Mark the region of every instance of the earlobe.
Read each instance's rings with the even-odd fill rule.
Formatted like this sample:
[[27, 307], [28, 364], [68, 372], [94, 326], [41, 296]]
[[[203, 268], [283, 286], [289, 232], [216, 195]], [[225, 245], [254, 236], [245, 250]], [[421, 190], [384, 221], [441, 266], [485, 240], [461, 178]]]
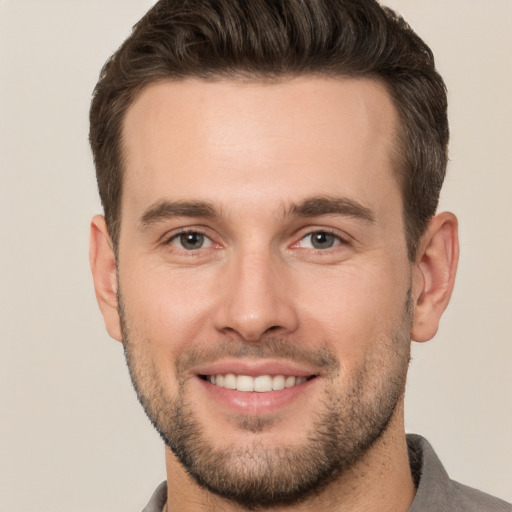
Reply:
[[445, 212], [435, 216], [430, 222], [427, 231], [421, 241], [414, 269], [413, 294], [413, 306], [414, 312], [411, 338], [415, 341], [422, 342], [430, 340], [436, 334], [440, 319], [449, 302], [454, 284], [459, 254], [458, 231], [458, 225], [456, 217], [451, 213]]
[[120, 325], [120, 321], [118, 311], [117, 285], [116, 263], [114, 251], [103, 216], [98, 215], [93, 218], [91, 222], [90, 241], [90, 248], [89, 255], [95, 290], [97, 300], [104, 319], [107, 330], [111, 337], [119, 341], [122, 339]]

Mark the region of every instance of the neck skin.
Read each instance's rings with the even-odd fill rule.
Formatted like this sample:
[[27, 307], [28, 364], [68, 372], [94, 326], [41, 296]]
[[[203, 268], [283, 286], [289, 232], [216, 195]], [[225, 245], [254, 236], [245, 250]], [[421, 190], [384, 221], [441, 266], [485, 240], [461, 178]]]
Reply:
[[[415, 488], [410, 469], [404, 426], [403, 399], [398, 405], [386, 431], [357, 464], [342, 474], [340, 478], [319, 492], [300, 504], [282, 507], [258, 509], [262, 512], [304, 512], [321, 510], [325, 512], [407, 512], [414, 498]], [[221, 512], [241, 512], [246, 509], [216, 496], [198, 486], [196, 482], [189, 476], [170, 450], [166, 447], [166, 463], [168, 487], [167, 512], [205, 512], [213, 510]]]

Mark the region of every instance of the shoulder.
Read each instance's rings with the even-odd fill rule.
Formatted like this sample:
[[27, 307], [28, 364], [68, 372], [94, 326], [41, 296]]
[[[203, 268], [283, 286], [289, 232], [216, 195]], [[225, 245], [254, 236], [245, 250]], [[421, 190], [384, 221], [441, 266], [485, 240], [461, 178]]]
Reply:
[[149, 502], [146, 506], [141, 512], [162, 512], [166, 504], [167, 498], [167, 483], [168, 482], [164, 481], [157, 487], [152, 496]]
[[454, 481], [450, 480], [450, 485], [452, 492], [452, 500], [459, 508], [453, 510], [483, 512], [512, 512], [512, 505], [500, 499], [473, 488], [467, 486]]
[[451, 480], [431, 445], [427, 440], [417, 435], [407, 435], [411, 471], [415, 477], [417, 488], [416, 495], [409, 512], [419, 512], [437, 510], [456, 512], [512, 512], [512, 505], [498, 498]]

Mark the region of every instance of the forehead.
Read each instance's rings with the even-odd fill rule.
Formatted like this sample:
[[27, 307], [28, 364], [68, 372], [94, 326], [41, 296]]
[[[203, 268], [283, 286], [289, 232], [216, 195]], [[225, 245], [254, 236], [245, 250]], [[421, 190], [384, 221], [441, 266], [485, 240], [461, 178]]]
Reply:
[[127, 111], [123, 129], [125, 164], [122, 210], [129, 204], [130, 209], [146, 208], [152, 203], [164, 199], [216, 201], [234, 206], [262, 201], [268, 206], [300, 201], [302, 197], [332, 193], [358, 197], [364, 201], [366, 196], [387, 194], [386, 187], [396, 193], [398, 189], [392, 159], [396, 121], [396, 111], [386, 90], [379, 82], [367, 79], [339, 79], [303, 77], [275, 83], [240, 82], [229, 80], [210, 82], [193, 79], [160, 82], [145, 89]]

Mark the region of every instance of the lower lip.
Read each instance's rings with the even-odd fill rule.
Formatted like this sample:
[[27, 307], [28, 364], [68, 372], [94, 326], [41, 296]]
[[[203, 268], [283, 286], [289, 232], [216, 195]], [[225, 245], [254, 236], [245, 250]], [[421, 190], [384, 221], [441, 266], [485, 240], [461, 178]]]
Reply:
[[197, 380], [209, 397], [213, 399], [222, 406], [236, 413], [254, 416], [267, 415], [293, 404], [310, 392], [311, 388], [318, 384], [319, 377], [314, 377], [299, 385], [277, 391], [261, 392], [243, 392], [224, 388], [213, 384], [198, 377]]

